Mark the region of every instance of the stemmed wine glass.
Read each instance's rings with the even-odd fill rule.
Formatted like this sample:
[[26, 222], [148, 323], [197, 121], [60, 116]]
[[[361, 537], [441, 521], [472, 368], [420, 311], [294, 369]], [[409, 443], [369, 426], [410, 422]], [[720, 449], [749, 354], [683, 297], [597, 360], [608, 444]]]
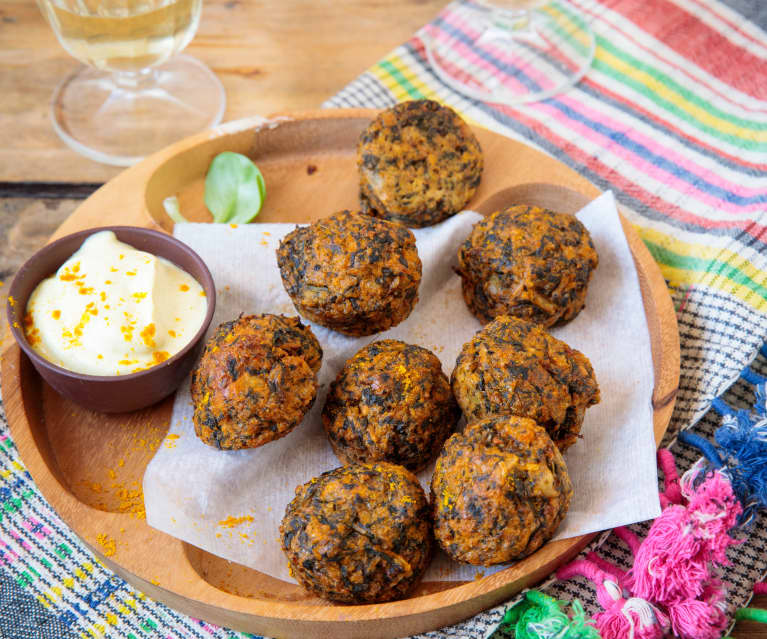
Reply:
[[225, 95], [220, 80], [203, 64], [192, 57], [177, 55], [192, 39], [198, 27], [203, 0], [37, 0], [39, 6], [65, 50], [86, 65], [64, 80], [52, 96], [51, 115], [54, 129], [71, 148], [92, 159], [109, 164], [128, 166], [168, 144], [219, 123], [225, 110]]
[[592, 64], [595, 50], [594, 34], [584, 15], [564, 0], [501, 0], [493, 2], [482, 0], [466, 0], [452, 5], [442, 19], [425, 30], [423, 40], [427, 57], [434, 72], [447, 86], [476, 100], [510, 105], [546, 99], [570, 88], [580, 80]]

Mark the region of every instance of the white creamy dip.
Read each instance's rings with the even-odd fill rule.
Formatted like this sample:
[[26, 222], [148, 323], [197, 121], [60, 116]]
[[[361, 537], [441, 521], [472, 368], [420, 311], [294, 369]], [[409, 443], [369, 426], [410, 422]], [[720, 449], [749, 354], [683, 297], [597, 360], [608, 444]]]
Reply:
[[203, 323], [208, 303], [201, 285], [190, 275], [167, 260], [139, 250], [119, 241], [111, 230], [91, 235], [53, 276], [41, 282], [30, 297], [23, 323], [29, 344], [47, 360], [69, 370], [90, 375], [119, 375], [140, 371], [165, 361], [189, 343]]

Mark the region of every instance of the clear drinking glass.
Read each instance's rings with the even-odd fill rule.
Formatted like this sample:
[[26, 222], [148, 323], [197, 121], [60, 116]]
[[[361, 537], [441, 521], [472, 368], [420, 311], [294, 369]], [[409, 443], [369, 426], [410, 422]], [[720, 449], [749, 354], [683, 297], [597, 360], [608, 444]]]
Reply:
[[127, 167], [168, 144], [219, 123], [225, 110], [225, 93], [219, 80], [206, 66], [194, 58], [176, 55], [191, 41], [198, 27], [203, 0], [37, 0], [39, 6], [65, 50], [86, 65], [64, 80], [56, 90], [52, 99], [51, 116], [55, 131], [71, 148], [97, 161]]
[[455, 4], [442, 22], [425, 30], [424, 42], [427, 58], [436, 75], [451, 88], [477, 100], [511, 105], [545, 99], [570, 88], [580, 80], [592, 64], [595, 50], [594, 34], [584, 15], [564, 0], [501, 0], [493, 2], [482, 0], [469, 0]]

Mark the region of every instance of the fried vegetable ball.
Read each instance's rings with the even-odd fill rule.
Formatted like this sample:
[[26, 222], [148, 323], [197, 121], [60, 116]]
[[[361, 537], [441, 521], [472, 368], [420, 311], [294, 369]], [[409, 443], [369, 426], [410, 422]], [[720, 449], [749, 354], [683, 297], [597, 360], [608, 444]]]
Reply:
[[395, 340], [385, 340], [370, 343], [348, 360], [330, 387], [322, 415], [323, 425], [335, 453], [343, 463], [386, 461], [402, 465], [413, 471], [421, 470], [431, 461], [455, 426], [460, 414], [447, 378], [437, 357], [425, 348]]
[[514, 415], [531, 418], [544, 427], [562, 452], [576, 441], [581, 428], [586, 408], [600, 402], [600, 392], [591, 364], [583, 354], [550, 335], [540, 326], [524, 320], [507, 316], [501, 316], [483, 328], [461, 350], [451, 377], [452, 388], [458, 403], [469, 421], [500, 414]]
[[432, 100], [420, 100], [401, 103], [381, 113], [362, 133], [357, 148], [357, 162], [360, 179], [360, 199], [363, 213], [399, 222], [412, 227], [422, 227], [435, 224], [459, 212], [473, 196], [480, 182], [483, 166], [482, 152], [475, 135], [455, 111]]
[[417, 301], [422, 268], [412, 232], [398, 224], [347, 211], [342, 211], [304, 227], [298, 227], [284, 238], [277, 251], [277, 259], [283, 283], [297, 310], [312, 321], [347, 335], [358, 336], [370, 335], [389, 329], [407, 318]]
[[300, 422], [315, 400], [317, 389], [316, 375], [321, 365], [322, 349], [309, 327], [302, 325], [299, 318], [266, 314], [241, 316], [235, 320], [221, 324], [205, 346], [200, 360], [192, 374], [191, 395], [194, 406], [193, 420], [196, 434], [205, 443], [220, 449], [254, 448], [285, 436]]
[[477, 223], [458, 252], [458, 272], [462, 279], [464, 299], [472, 313], [483, 322], [488, 322], [501, 315], [511, 315], [539, 323], [547, 327], [567, 322], [575, 317], [583, 307], [592, 273], [598, 264], [598, 256], [588, 231], [576, 217], [533, 206], [514, 206], [492, 214]]
[[470, 424], [464, 432], [450, 437], [438, 459], [431, 485], [431, 501], [434, 515], [435, 537], [442, 548], [454, 559], [476, 565], [492, 565], [522, 558], [532, 553], [550, 539], [567, 513], [572, 495], [572, 488], [566, 465], [560, 452], [545, 431], [532, 420], [514, 416], [494, 416]]
[[352, 464], [328, 471], [296, 489], [296, 496], [288, 506], [280, 527], [282, 546], [291, 567], [291, 574], [309, 591], [328, 600], [357, 604], [389, 601], [406, 596], [420, 579], [430, 560], [432, 547], [431, 515], [426, 495], [414, 475], [400, 466], [383, 462], [370, 464]]

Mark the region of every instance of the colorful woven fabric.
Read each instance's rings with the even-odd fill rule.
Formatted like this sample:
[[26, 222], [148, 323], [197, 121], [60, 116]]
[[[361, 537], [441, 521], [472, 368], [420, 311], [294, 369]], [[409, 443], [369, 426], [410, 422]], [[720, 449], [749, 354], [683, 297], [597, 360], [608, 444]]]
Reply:
[[[699, 451], [674, 442], [674, 432], [687, 427], [711, 440], [721, 418], [708, 408], [717, 395], [736, 409], [753, 405], [753, 388], [738, 375], [750, 363], [756, 374], [767, 375], [767, 359], [756, 355], [767, 334], [767, 9], [760, 0], [572, 0], [591, 20], [597, 39], [596, 60], [581, 84], [566, 93], [540, 103], [511, 108], [473, 102], [444, 87], [429, 69], [418, 33], [329, 101], [326, 106], [385, 107], [405, 99], [429, 97], [453, 106], [471, 121], [537, 147], [559, 159], [603, 189], [613, 190], [663, 271], [677, 309], [682, 349], [681, 386], [666, 445], [670, 445], [683, 471], [700, 457]], [[224, 638], [249, 636], [211, 627], [145, 598], [101, 566], [59, 519], [33, 485], [11, 442], [4, 419], [0, 419], [0, 634], [11, 639], [33, 637], [207, 637]], [[752, 584], [763, 576], [767, 565], [767, 521], [761, 512], [743, 544], [730, 548], [731, 566], [725, 571], [730, 616], [749, 599]], [[456, 1], [424, 28], [434, 37], [452, 37], [464, 42], [455, 55], [469, 55], [466, 28], [460, 17], [466, 3]], [[501, 605], [466, 622], [425, 635], [436, 639], [451, 636], [478, 639], [493, 631], [506, 611]], [[552, 581], [542, 590], [559, 600], [580, 599], [589, 614], [597, 613], [593, 591], [584, 581]], [[594, 548], [605, 558], [627, 569], [631, 563], [628, 549], [613, 536]], [[642, 537], [647, 531], [647, 523], [631, 527]]]

